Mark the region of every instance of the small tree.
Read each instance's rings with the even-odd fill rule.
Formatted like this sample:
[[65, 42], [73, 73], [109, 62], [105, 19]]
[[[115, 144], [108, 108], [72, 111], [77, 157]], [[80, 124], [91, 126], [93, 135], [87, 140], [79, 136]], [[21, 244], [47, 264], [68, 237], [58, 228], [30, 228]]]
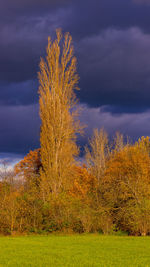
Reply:
[[107, 158], [109, 153], [108, 138], [107, 134], [104, 130], [103, 128], [99, 131], [98, 129], [94, 129], [93, 135], [91, 139], [89, 141], [89, 148], [87, 147], [85, 148], [86, 152], [85, 158], [86, 157], [87, 166], [89, 167], [91, 174], [95, 176], [97, 178], [98, 182], [99, 183], [102, 176], [103, 176], [105, 168], [106, 162], [106, 158]]
[[123, 134], [119, 133], [121, 132], [116, 132], [116, 134], [114, 138], [114, 151], [113, 152], [117, 153], [118, 152], [122, 150], [123, 150], [123, 149], [125, 145], [124, 141], [124, 137]]

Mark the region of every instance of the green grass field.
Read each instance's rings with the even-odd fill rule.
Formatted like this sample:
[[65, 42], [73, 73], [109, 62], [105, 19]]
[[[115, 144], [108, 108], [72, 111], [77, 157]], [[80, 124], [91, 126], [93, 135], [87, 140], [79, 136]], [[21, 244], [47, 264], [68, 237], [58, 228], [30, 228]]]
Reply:
[[65, 266], [69, 267], [74, 266], [111, 266], [123, 267], [136, 266], [150, 266], [150, 237], [127, 237], [95, 235], [82, 235], [60, 236], [51, 235], [53, 236], [37, 236], [15, 237], [0, 237], [0, 266], [44, 266], [42, 267], [51, 266]]

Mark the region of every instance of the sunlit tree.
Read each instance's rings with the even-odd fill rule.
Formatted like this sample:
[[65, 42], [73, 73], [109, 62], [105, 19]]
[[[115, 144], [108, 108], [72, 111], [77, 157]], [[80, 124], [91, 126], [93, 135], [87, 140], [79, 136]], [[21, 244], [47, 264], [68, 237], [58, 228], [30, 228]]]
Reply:
[[86, 154], [85, 156], [88, 168], [90, 169], [91, 174], [95, 176], [97, 179], [99, 184], [99, 182], [104, 173], [105, 168], [106, 164], [106, 160], [109, 154], [108, 138], [107, 134], [103, 128], [101, 130], [95, 129], [94, 130], [92, 138], [89, 141], [89, 146], [84, 150], [86, 150]]
[[50, 37], [48, 39], [47, 54], [45, 59], [41, 59], [40, 66], [40, 70], [38, 75], [39, 79], [39, 99], [41, 123], [41, 133], [40, 137], [41, 147], [41, 160], [42, 164], [41, 175], [41, 188], [44, 201], [49, 196], [50, 192], [56, 195], [69, 185], [69, 181], [72, 176], [71, 171], [71, 167], [74, 161], [74, 157], [78, 155], [78, 149], [76, 143], [76, 134], [80, 128], [79, 122], [77, 119], [77, 108], [76, 110], [77, 103], [74, 91], [77, 87], [78, 81], [78, 75], [76, 71], [76, 60], [72, 43], [72, 39], [69, 33], [66, 33], [63, 37], [61, 30], [56, 30], [56, 40], [52, 41]]
[[142, 143], [139, 142], [138, 145], [128, 146], [124, 147], [124, 149], [115, 154], [107, 163], [107, 167], [101, 184], [101, 188], [105, 205], [111, 208], [114, 218], [118, 225], [121, 229], [137, 234], [146, 235], [150, 230], [150, 165], [150, 159], [147, 151], [143, 148]]

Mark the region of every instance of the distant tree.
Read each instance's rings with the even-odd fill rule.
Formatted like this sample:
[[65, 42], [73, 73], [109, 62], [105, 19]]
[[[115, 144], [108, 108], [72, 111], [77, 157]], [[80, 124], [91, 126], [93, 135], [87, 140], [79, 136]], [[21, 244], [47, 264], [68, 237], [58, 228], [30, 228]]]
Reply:
[[5, 159], [3, 160], [1, 160], [0, 163], [0, 181], [3, 182], [11, 184], [15, 183], [14, 182], [14, 171], [12, 167], [9, 163], [9, 160]]
[[78, 89], [77, 85], [78, 81], [78, 76], [76, 70], [76, 59], [74, 56], [74, 51], [72, 43], [72, 39], [69, 33], [67, 33], [63, 36], [61, 30], [56, 31], [57, 38], [53, 42], [49, 36], [48, 41], [46, 60], [41, 59], [40, 66], [40, 71], [38, 75], [39, 79], [39, 99], [41, 123], [41, 133], [40, 137], [41, 147], [41, 160], [42, 164], [41, 175], [41, 188], [43, 196], [43, 200], [47, 199], [50, 193], [56, 195], [69, 185], [69, 181], [71, 178], [71, 170], [74, 159], [78, 154], [78, 149], [76, 143], [76, 133], [80, 131], [79, 121], [77, 120], [76, 99], [74, 89]]
[[123, 149], [125, 145], [124, 141], [124, 137], [123, 134], [119, 133], [121, 132], [116, 132], [116, 134], [114, 138], [114, 148], [113, 152], [117, 152], [116, 153], [122, 150], [123, 150]]
[[93, 175], [97, 178], [98, 182], [99, 183], [104, 173], [104, 172], [106, 165], [106, 160], [109, 154], [108, 138], [107, 134], [103, 128], [101, 130], [95, 129], [94, 130], [92, 138], [89, 141], [89, 148], [88, 146], [85, 148], [86, 154], [85, 156], [88, 168], [92, 175]]

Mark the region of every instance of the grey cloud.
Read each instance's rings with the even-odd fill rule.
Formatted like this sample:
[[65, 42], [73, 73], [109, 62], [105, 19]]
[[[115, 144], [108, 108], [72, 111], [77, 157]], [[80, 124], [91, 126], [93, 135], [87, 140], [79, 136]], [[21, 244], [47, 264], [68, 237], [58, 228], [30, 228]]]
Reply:
[[32, 81], [28, 81], [17, 83], [0, 83], [0, 105], [11, 105], [9, 106], [16, 105], [27, 105], [35, 103], [38, 101], [38, 95], [37, 93], [38, 85], [36, 81], [30, 80]]
[[[1, 3], [1, 10], [0, 8], [1, 19], [3, 18], [4, 20], [9, 19], [9, 16], [15, 18], [16, 14], [18, 16], [33, 14], [46, 13], [51, 10], [66, 6], [66, 5], [70, 3], [70, 0], [20, 0], [12, 0], [14, 1], [8, 0], [2, 0]], [[5, 14], [5, 19], [4, 17]]]
[[132, 0], [134, 3], [139, 4], [148, 4], [149, 5], [150, 4], [150, 0]]
[[135, 141], [137, 139], [142, 136], [149, 136], [150, 134], [150, 110], [147, 111], [142, 113], [134, 114], [128, 114], [126, 113], [122, 114], [118, 114], [116, 115], [109, 112], [107, 112], [103, 111], [103, 107], [93, 108], [91, 108], [86, 105], [83, 106], [83, 111], [81, 115], [81, 119], [82, 123], [84, 123], [88, 126], [85, 130], [85, 135], [86, 139], [91, 136], [94, 128], [99, 128], [99, 129], [103, 127], [107, 131], [110, 136], [114, 135], [116, 131], [119, 131], [125, 135], [131, 137], [131, 139]]
[[16, 8], [15, 7], [20, 9], [21, 8], [25, 8], [27, 6], [33, 7], [32, 6], [35, 8], [40, 5], [46, 5], [44, 4], [49, 5], [56, 6], [61, 4], [62, 2], [62, 4], [67, 3], [70, 1], [68, 0], [32, 0], [34, 1], [28, 0], [21, 0], [23, 1], [17, 0], [13, 0], [13, 2], [10, 0], [2, 0], [2, 4], [1, 2], [2, 7], [10, 8], [12, 7]]
[[35, 79], [37, 75], [39, 61], [41, 56], [43, 56], [45, 52], [45, 48], [47, 44], [47, 39], [49, 35], [53, 36], [56, 28], [63, 26], [63, 20], [66, 15], [67, 11], [59, 10], [60, 11], [55, 11], [50, 14], [44, 16], [30, 17], [25, 17], [19, 18], [17, 22], [9, 23], [0, 26], [1, 35], [0, 44], [0, 80], [14, 82]]
[[108, 29], [95, 36], [83, 39], [79, 42], [78, 46], [79, 56], [78, 54], [79, 64], [79, 69], [81, 80], [81, 89], [78, 96], [81, 98], [81, 102], [85, 102], [92, 106], [109, 105], [127, 106], [131, 107], [136, 106], [145, 106], [145, 108], [149, 108], [150, 86], [150, 34], [143, 33], [139, 28], [131, 28], [126, 30]]
[[80, 83], [81, 89], [78, 95], [82, 102], [86, 103], [92, 108], [86, 107], [86, 112], [82, 115], [82, 119], [88, 124], [87, 135], [91, 133], [93, 127], [105, 126], [110, 134], [114, 131], [119, 130], [132, 136], [149, 135], [150, 79], [150, 7], [148, 0], [139, 1], [129, 0], [85, 0], [51, 0], [29, 0], [2, 0], [0, 12], [0, 30], [1, 34], [0, 43], [0, 122], [1, 126], [0, 137], [0, 152], [8, 152], [27, 153], [29, 150], [39, 146], [39, 133], [40, 121], [38, 116], [37, 93], [37, 74], [40, 57], [44, 55], [48, 34], [53, 36], [56, 28], [61, 27], [66, 31], [70, 31], [75, 43], [75, 50], [78, 60], [78, 68], [81, 79]]
[[23, 154], [7, 153], [0, 153], [0, 171], [3, 170], [3, 169], [5, 165], [7, 169], [8, 168], [12, 167], [18, 162], [22, 159], [23, 159], [24, 155]]
[[0, 135], [0, 152], [7, 152], [26, 153], [31, 149], [33, 149], [39, 146], [40, 120], [38, 116], [38, 105], [29, 105], [27, 106], [1, 106], [0, 109], [0, 122], [1, 126]]
[[[80, 41], [76, 42], [76, 53], [78, 60], [78, 68], [81, 79], [80, 83], [81, 89], [78, 94], [81, 101], [87, 103], [92, 106], [111, 105], [121, 107], [122, 105], [122, 110], [130, 110], [145, 109], [149, 108], [150, 86], [150, 34], [142, 32], [139, 28], [134, 27], [126, 30], [108, 29], [92, 37], [84, 38]], [[35, 35], [35, 43], [31, 41], [31, 43], [26, 29], [27, 48], [24, 42], [23, 35], [24, 34], [16, 33], [19, 45], [12, 44], [13, 38], [7, 41], [11, 44], [9, 45], [5, 42], [4, 47], [8, 47], [9, 52], [7, 56], [1, 51], [0, 76], [1, 80], [6, 81], [0, 84], [0, 102], [5, 104], [30, 104], [36, 102], [38, 98], [37, 93], [37, 75], [39, 59], [39, 51], [41, 51], [41, 55], [44, 53], [47, 42], [47, 37], [45, 33], [43, 33], [43, 38], [39, 37], [37, 31]], [[32, 82], [32, 78], [36, 80], [36, 82]], [[10, 80], [10, 84], [5, 82]], [[18, 48], [17, 53], [14, 50]]]
[[66, 26], [73, 34], [77, 39], [90, 36], [97, 34], [101, 30], [112, 27], [119, 29], [126, 29], [132, 27], [138, 27], [145, 31], [150, 32], [150, 15], [149, 17], [150, 9], [150, 5], [139, 5], [134, 3], [133, 0], [100, 0], [102, 1], [96, 0], [87, 0], [85, 1], [75, 1], [72, 5], [72, 13], [70, 13], [70, 17], [68, 18], [68, 22]]
[[[40, 124], [40, 120], [38, 114], [38, 105], [21, 106], [0, 107], [0, 122], [1, 126], [0, 137], [0, 160], [3, 158], [7, 159], [12, 164], [16, 162], [23, 157], [24, 154], [38, 147], [39, 147]], [[134, 140], [142, 136], [150, 135], [150, 110], [142, 113], [135, 113], [113, 114], [107, 111], [105, 107], [92, 108], [86, 105], [80, 104], [83, 110], [80, 116], [81, 123], [86, 124], [88, 128], [85, 128], [85, 134], [81, 139], [81, 136], [78, 140], [79, 144], [85, 144], [92, 133], [94, 128], [99, 128], [104, 127], [110, 136], [114, 135], [116, 131], [122, 132], [125, 136], [129, 136]]]

